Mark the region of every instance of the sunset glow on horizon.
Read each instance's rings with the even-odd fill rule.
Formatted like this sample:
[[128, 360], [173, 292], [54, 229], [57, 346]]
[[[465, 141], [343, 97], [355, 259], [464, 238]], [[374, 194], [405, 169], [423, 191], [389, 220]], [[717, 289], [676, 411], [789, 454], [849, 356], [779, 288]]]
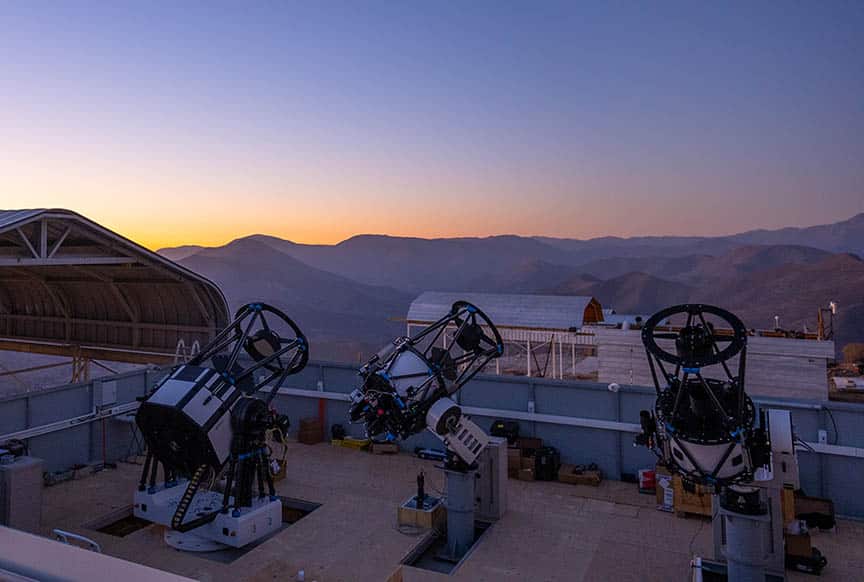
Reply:
[[252, 233], [267, 234], [303, 243], [332, 244], [364, 232], [425, 238], [509, 234], [579, 238], [650, 235], [721, 235], [753, 229], [835, 222], [864, 211], [864, 34], [864, 4], [747, 6], [747, 14], [720, 6], [580, 6], [550, 3], [505, 7], [499, 3], [434, 4], [274, 3], [154, 3], [135, 5], [7, 3], [0, 8], [0, 209], [63, 207], [81, 213], [152, 249], [189, 244], [215, 246]]

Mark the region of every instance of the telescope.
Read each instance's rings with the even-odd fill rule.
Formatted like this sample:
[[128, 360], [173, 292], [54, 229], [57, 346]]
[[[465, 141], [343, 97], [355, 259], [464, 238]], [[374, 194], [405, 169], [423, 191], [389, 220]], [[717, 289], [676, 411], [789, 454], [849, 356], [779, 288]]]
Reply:
[[[362, 387], [351, 394], [350, 421], [354, 423], [363, 422], [367, 436], [391, 441], [403, 439], [428, 429], [443, 441], [448, 451], [448, 465], [469, 467], [488, 443], [485, 433], [470, 420], [451, 397], [491, 361], [503, 354], [503, 343], [497, 329], [485, 313], [471, 303], [457, 300], [446, 315], [411, 337], [403, 336], [384, 347], [361, 368]], [[452, 330], [452, 339], [447, 336]]]
[[[273, 399], [286, 379], [304, 369], [309, 357], [308, 341], [297, 325], [282, 311], [263, 303], [250, 303], [239, 308], [232, 322], [196, 355], [186, 363], [175, 367], [142, 402], [136, 415], [136, 421], [148, 448], [134, 503], [134, 515], [169, 527], [165, 540], [175, 548], [192, 551], [211, 551], [229, 546], [241, 547], [278, 529], [281, 525], [281, 505], [274, 488], [266, 433], [275, 428], [284, 436], [288, 426], [288, 418], [270, 407]], [[209, 490], [221, 474], [226, 479], [223, 492]], [[256, 394], [268, 385], [270, 393], [263, 399]], [[156, 483], [160, 464], [164, 479]]]

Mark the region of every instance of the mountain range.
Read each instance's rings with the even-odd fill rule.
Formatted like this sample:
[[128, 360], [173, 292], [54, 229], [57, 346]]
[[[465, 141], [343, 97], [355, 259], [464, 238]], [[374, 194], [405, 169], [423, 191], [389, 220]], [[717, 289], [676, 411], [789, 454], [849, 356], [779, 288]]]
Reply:
[[361, 234], [334, 245], [305, 245], [266, 235], [252, 235], [215, 248], [188, 246], [162, 249], [158, 252], [216, 281], [234, 307], [251, 300], [264, 300], [286, 309], [302, 326], [319, 350], [315, 357], [353, 360], [366, 355], [403, 329], [394, 319], [403, 317], [411, 300], [424, 290], [591, 295], [621, 313], [650, 313], [663, 306], [688, 301], [711, 302], [735, 311], [751, 328], [772, 328], [777, 314], [784, 329], [815, 329], [816, 311], [833, 299], [841, 306], [837, 324], [838, 349], [850, 341], [864, 341], [864, 261], [864, 213], [839, 223], [809, 227], [753, 231], [722, 237], [606, 237], [587, 240], [512, 236], [428, 239]]

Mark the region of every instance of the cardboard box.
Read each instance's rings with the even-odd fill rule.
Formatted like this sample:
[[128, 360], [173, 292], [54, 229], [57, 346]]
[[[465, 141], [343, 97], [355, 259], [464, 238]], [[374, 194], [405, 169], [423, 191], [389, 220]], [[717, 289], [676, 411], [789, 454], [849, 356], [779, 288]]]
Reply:
[[529, 469], [533, 472], [535, 469], [535, 461], [534, 457], [530, 457], [522, 456], [520, 459], [520, 470], [525, 470]]
[[575, 465], [569, 464], [562, 464], [558, 472], [558, 480], [565, 483], [582, 485], [599, 486], [602, 480], [602, 472], [599, 470], [583, 470], [577, 474]]
[[508, 476], [511, 478], [518, 478], [518, 473], [521, 468], [521, 450], [516, 447], [508, 447], [507, 453], [508, 467]]
[[518, 479], [524, 481], [535, 481], [534, 468], [532, 467], [530, 468], [526, 468], [520, 469], [518, 475]]
[[371, 450], [372, 454], [397, 454], [399, 451], [399, 447], [397, 443], [390, 442], [376, 443], [374, 441], [371, 445]]
[[542, 439], [531, 437], [520, 437], [517, 441], [516, 447], [522, 450], [523, 455], [533, 456], [534, 452], [535, 451], [543, 446]]
[[810, 535], [809, 533], [797, 534], [790, 534], [784, 534], [785, 546], [785, 554], [791, 556], [797, 556], [810, 558], [812, 555], [812, 548]]
[[801, 519], [805, 520], [810, 528], [829, 529], [833, 528], [836, 524], [836, 519], [833, 501], [829, 499], [805, 496], [797, 492], [794, 495], [794, 510], [796, 519]]
[[658, 510], [670, 512], [674, 511], [674, 491], [671, 472], [664, 466], [658, 464], [655, 468], [656, 488], [656, 501]]

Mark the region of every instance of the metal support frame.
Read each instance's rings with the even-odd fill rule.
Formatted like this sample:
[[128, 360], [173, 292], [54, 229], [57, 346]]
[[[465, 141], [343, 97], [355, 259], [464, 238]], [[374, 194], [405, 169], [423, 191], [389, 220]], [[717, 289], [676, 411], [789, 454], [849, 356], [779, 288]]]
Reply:
[[[53, 240], [49, 240], [49, 221], [58, 218], [48, 214], [37, 220], [14, 228], [17, 238], [6, 238], [25, 252], [17, 256], [9, 257], [4, 256], [0, 257], [0, 266], [40, 266], [63, 265], [119, 265], [139, 262], [135, 258], [127, 255], [110, 255], [93, 257], [67, 256], [57, 256], [57, 254], [73, 230], [73, 226], [68, 226]], [[32, 235], [28, 235], [24, 230], [32, 225]], [[36, 240], [31, 240], [32, 236], [36, 236]]]
[[85, 382], [90, 379], [90, 358], [83, 356], [79, 353], [75, 353], [72, 358], [72, 376], [71, 383]]
[[[81, 216], [65, 210], [28, 210], [3, 214], [0, 232], [0, 280], [16, 283], [0, 291], [0, 349], [78, 358], [84, 357], [140, 363], [170, 364], [175, 346], [164, 346], [164, 337], [173, 345], [179, 337], [204, 342], [215, 335], [228, 319], [227, 306], [221, 293], [211, 282], [190, 272]], [[168, 311], [150, 310], [138, 301], [151, 302], [140, 285], [171, 286], [170, 294], [159, 297], [153, 296], [152, 301], [182, 301], [183, 310], [190, 314], [184, 325], [169, 325], [179, 321]], [[98, 283], [100, 300], [109, 304], [111, 309], [94, 311], [72, 284]], [[87, 378], [86, 370], [75, 361], [75, 379]], [[154, 320], [148, 322], [148, 311], [155, 313]], [[101, 319], [106, 312], [111, 319]], [[110, 332], [119, 327], [120, 334]], [[184, 285], [184, 292], [175, 288]], [[37, 267], [57, 267], [49, 270]], [[11, 298], [10, 291], [19, 294]]]
[[[594, 349], [594, 333], [582, 331], [577, 332], [547, 329], [531, 329], [499, 327], [504, 345], [514, 347], [526, 355], [525, 376], [565, 380], [565, 345], [569, 345], [571, 362], [568, 367], [575, 378], [579, 353], [586, 349]], [[442, 348], [447, 349], [448, 341], [455, 331], [456, 327], [448, 327], [442, 338]], [[508, 360], [506, 355], [496, 359], [495, 375], [502, 375], [501, 360]], [[411, 335], [413, 327], [426, 327], [418, 322], [407, 322], [406, 328], [407, 335]], [[541, 362], [536, 353], [548, 347], [545, 361]], [[587, 342], [580, 342], [577, 338], [589, 338]], [[520, 340], [516, 336], [527, 336]]]

